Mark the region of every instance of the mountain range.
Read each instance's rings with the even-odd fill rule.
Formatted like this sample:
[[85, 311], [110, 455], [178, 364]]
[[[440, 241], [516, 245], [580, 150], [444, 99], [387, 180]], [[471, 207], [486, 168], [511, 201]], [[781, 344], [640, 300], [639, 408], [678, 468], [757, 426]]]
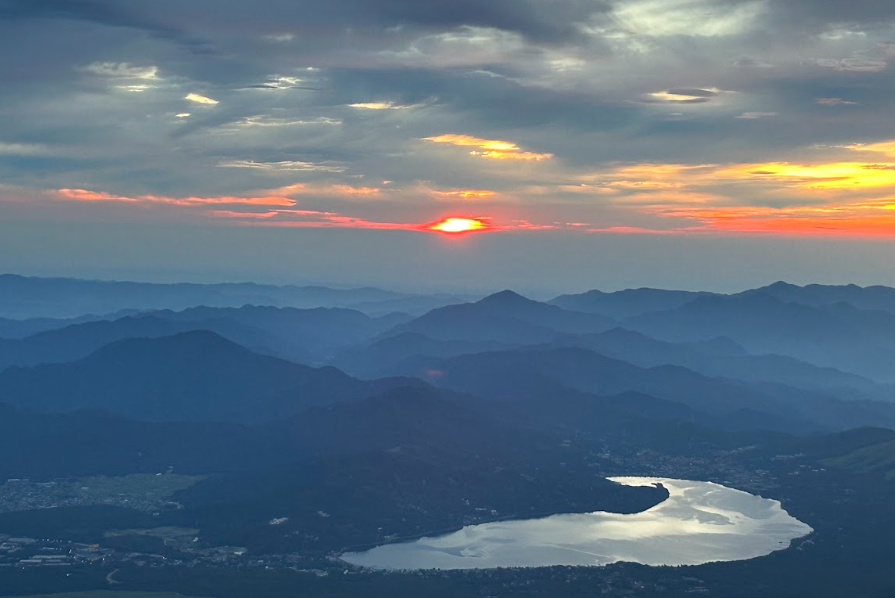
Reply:
[[311, 406], [359, 400], [398, 386], [415, 384], [412, 380], [383, 380], [368, 382], [355, 379], [332, 367], [314, 368], [255, 353], [210, 332], [194, 331], [161, 338], [126, 339], [107, 345], [85, 358], [70, 363], [8, 368], [0, 374], [0, 402], [43, 412], [73, 412], [83, 409], [100, 410], [134, 419], [152, 421], [201, 421], [262, 422], [289, 417]]
[[462, 296], [446, 294], [407, 294], [372, 288], [337, 289], [322, 286], [266, 285], [251, 283], [233, 283], [211, 284], [180, 283], [168, 284], [29, 277], [10, 274], [0, 274], [0, 317], [17, 319], [36, 318], [74, 318], [87, 314], [111, 313], [126, 309], [155, 310], [181, 310], [202, 305], [216, 307], [238, 307], [248, 304], [303, 308], [326, 307], [362, 307], [365, 312], [377, 315], [398, 311], [418, 313], [463, 300]]
[[[188, 476], [181, 487], [143, 513], [116, 493], [72, 506], [21, 508], [12, 486], [0, 484], [0, 533], [92, 544], [130, 559], [159, 558], [158, 567], [122, 567], [116, 577], [145, 580], [127, 588], [158, 588], [144, 576], [195, 575], [208, 584], [205, 566], [248, 550], [238, 575], [251, 571], [264, 581], [302, 569], [325, 589], [334, 578], [386, 584], [376, 574], [351, 568], [337, 558], [343, 552], [510, 519], [536, 519], [560, 513], [640, 513], [669, 497], [663, 486], [628, 487], [605, 478], [628, 475], [707, 480], [773, 498], [816, 531], [807, 539], [757, 562], [704, 566], [698, 578], [744, 576], [755, 567], [831, 567], [843, 550], [860, 555], [872, 535], [895, 533], [890, 484], [895, 477], [895, 310], [892, 289], [778, 284], [734, 294], [646, 289], [566, 295], [542, 303], [508, 290], [478, 299], [393, 293], [371, 289], [345, 290], [255, 285], [150, 285], [6, 278], [0, 319], [0, 479], [27, 479], [31, 494], [88, 484], [87, 475], [127, 484], [132, 473], [148, 484], [158, 473]], [[692, 573], [621, 566], [606, 569], [607, 579], [654, 579], [673, 596], [693, 593]], [[489, 571], [501, 586], [542, 573]], [[189, 531], [189, 547], [152, 534]], [[226, 595], [225, 583], [213, 591], [175, 586], [191, 595]], [[0, 585], [18, 578], [19, 568], [1, 568]], [[543, 573], [563, 580], [567, 571]], [[96, 578], [102, 588], [111, 569]], [[214, 554], [201, 564], [195, 554]]]

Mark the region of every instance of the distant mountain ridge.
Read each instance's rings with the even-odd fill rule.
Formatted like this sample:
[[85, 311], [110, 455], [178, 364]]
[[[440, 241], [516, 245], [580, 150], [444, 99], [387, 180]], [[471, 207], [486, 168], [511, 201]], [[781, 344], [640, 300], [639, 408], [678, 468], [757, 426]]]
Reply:
[[895, 382], [895, 315], [886, 311], [863, 310], [846, 303], [839, 303], [818, 307], [782, 300], [768, 294], [756, 292], [729, 296], [720, 295], [701, 297], [676, 309], [639, 315], [623, 320], [621, 326], [667, 341], [676, 342], [704, 340], [720, 336], [730, 337], [754, 354], [773, 353], [792, 356], [819, 365], [841, 369], [880, 381]]
[[58, 329], [77, 324], [106, 320], [116, 319], [134, 314], [128, 313], [122, 313], [108, 316], [85, 315], [74, 318], [32, 318], [20, 320], [16, 319], [0, 318], [0, 339], [20, 339], [51, 330]]
[[881, 386], [866, 378], [831, 368], [823, 368], [789, 356], [769, 354], [751, 355], [736, 342], [726, 337], [718, 337], [709, 340], [674, 343], [655, 339], [638, 332], [616, 328], [604, 333], [564, 338], [557, 342], [557, 346], [578, 346], [643, 367], [654, 367], [662, 365], [678, 365], [709, 376], [731, 378], [751, 382], [767, 382], [840, 393], [844, 392], [859, 397], [892, 400], [895, 396], [891, 388]]
[[169, 310], [181, 310], [202, 305], [216, 307], [239, 307], [247, 304], [302, 308], [325, 307], [363, 307], [363, 311], [376, 315], [397, 311], [420, 313], [435, 307], [463, 301], [463, 297], [447, 294], [417, 294], [401, 293], [369, 287], [346, 289], [336, 289], [322, 286], [268, 285], [249, 283], [198, 284], [194, 283], [144, 283], [120, 281], [102, 281], [67, 278], [48, 278], [28, 277], [11, 274], [0, 274], [0, 317], [17, 319], [36, 318], [72, 318], [91, 313], [110, 313], [126, 309]]
[[419, 384], [415, 381], [398, 379], [366, 382], [355, 379], [334, 368], [313, 368], [254, 353], [211, 332], [194, 331], [159, 338], [125, 339], [105, 346], [84, 359], [70, 363], [38, 366], [33, 368], [10, 368], [0, 374], [0, 402], [43, 412], [70, 412], [85, 409], [101, 410], [137, 420], [162, 421], [263, 422], [291, 416], [311, 406], [356, 401], [396, 387]]
[[224, 336], [255, 350], [303, 363], [316, 363], [324, 361], [341, 349], [364, 342], [412, 318], [409, 314], [395, 313], [373, 318], [357, 310], [342, 308], [313, 308], [305, 309], [247, 305], [237, 308], [212, 308], [204, 306], [192, 308], [178, 312], [166, 311], [150, 312], [148, 316], [165, 320], [190, 324], [196, 328], [218, 331]]
[[483, 298], [477, 302], [452, 305], [434, 310], [405, 324], [399, 325], [387, 334], [415, 333], [445, 341], [489, 341], [512, 344], [525, 344], [548, 342], [561, 333], [601, 332], [615, 326], [615, 320], [600, 315], [569, 311], [556, 306], [531, 300], [511, 291], [503, 291]]
[[863, 310], [877, 310], [895, 313], [895, 288], [880, 285], [864, 287], [852, 284], [846, 285], [829, 285], [813, 284], [801, 286], [779, 281], [769, 285], [736, 293], [728, 294], [699, 291], [685, 291], [648, 288], [629, 289], [612, 292], [593, 290], [579, 294], [560, 295], [548, 303], [572, 310], [601, 314], [620, 319], [634, 317], [639, 315], [676, 309], [699, 298], [710, 297], [742, 297], [760, 295], [769, 296], [784, 302], [796, 303], [813, 307], [828, 307], [843, 302]]
[[420, 368], [400, 372], [407, 375], [417, 375], [438, 387], [503, 401], [537, 400], [549, 401], [572, 392], [603, 397], [633, 392], [679, 403], [717, 418], [717, 423], [735, 427], [746, 424], [745, 413], [754, 420], [747, 425], [798, 432], [814, 429], [840, 429], [863, 425], [895, 426], [895, 403], [838, 400], [825, 394], [782, 387], [768, 389], [734, 380], [708, 377], [683, 367], [670, 365], [644, 368], [582, 348], [546, 346], [464, 355], [442, 360], [430, 359]]
[[10, 366], [34, 366], [43, 364], [68, 362], [84, 358], [104, 346], [114, 342], [130, 338], [148, 338], [164, 336], [191, 331], [197, 328], [195, 324], [168, 321], [148, 316], [135, 317], [129, 316], [115, 321], [103, 320], [83, 323], [46, 331], [21, 339], [0, 339], [0, 372]]
[[29, 366], [50, 363], [60, 363], [83, 358], [108, 343], [129, 338], [150, 338], [197, 330], [209, 330], [255, 351], [303, 363], [313, 364], [322, 363], [342, 348], [365, 341], [403, 321], [410, 319], [409, 315], [401, 314], [372, 318], [358, 311], [341, 308], [322, 308], [304, 309], [246, 306], [238, 308], [210, 308], [205, 306], [177, 312], [167, 310], [146, 312], [113, 320], [92, 320], [49, 330], [20, 339], [0, 339], [0, 371], [11, 365]]
[[702, 296], [712, 295], [713, 293], [640, 288], [613, 292], [606, 292], [595, 290], [575, 295], [561, 295], [549, 301], [549, 303], [566, 309], [590, 313], [595, 313], [618, 319], [639, 315], [645, 313], [674, 309]]
[[884, 286], [876, 286], [862, 287], [854, 284], [844, 285], [823, 285], [815, 284], [800, 286], [780, 281], [768, 286], [742, 292], [738, 295], [762, 294], [771, 296], [783, 301], [798, 303], [809, 306], [820, 307], [830, 306], [840, 303], [846, 303], [862, 310], [877, 310], [895, 313], [895, 289]]

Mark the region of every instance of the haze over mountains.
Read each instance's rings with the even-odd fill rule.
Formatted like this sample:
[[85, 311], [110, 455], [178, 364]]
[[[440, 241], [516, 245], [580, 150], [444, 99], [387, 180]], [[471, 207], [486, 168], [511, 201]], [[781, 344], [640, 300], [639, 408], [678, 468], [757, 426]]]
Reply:
[[398, 310], [419, 312], [455, 302], [461, 297], [449, 295], [412, 295], [371, 288], [337, 289], [319, 286], [279, 286], [248, 283], [200, 284], [181, 283], [170, 284], [97, 281], [66, 278], [40, 278], [3, 274], [0, 278], [0, 316], [17, 319], [34, 318], [74, 318], [89, 314], [104, 314], [127, 309], [158, 310], [162, 309], [181, 310], [195, 306], [238, 307], [248, 304], [271, 306], [308, 308], [317, 307], [353, 307], [380, 314]]
[[[895, 354], [895, 290], [880, 288], [775, 285], [732, 295], [639, 289], [614, 293], [592, 292], [539, 303], [507, 289], [477, 300], [438, 305], [421, 313], [378, 310], [401, 303], [418, 306], [446, 299], [405, 297], [373, 289], [333, 291], [247, 285], [175, 285], [168, 287], [4, 277], [9, 292], [0, 305], [0, 417], [0, 478], [28, 478], [45, 485], [95, 475], [117, 476], [168, 472], [202, 476], [170, 498], [179, 507], [161, 508], [153, 526], [199, 530], [199, 547], [237, 546], [269, 558], [288, 553], [318, 563], [348, 548], [499, 519], [606, 509], [636, 513], [664, 499], [662, 489], [620, 487], [603, 479], [609, 475], [647, 473], [756, 484], [773, 472], [775, 489], [798, 488], [788, 476], [825, 472], [876, 480], [895, 475], [895, 376], [889, 367]], [[90, 511], [93, 530], [58, 528], [61, 537], [102, 543], [109, 526], [146, 524], [127, 508], [104, 514]], [[38, 511], [5, 512], [0, 491], [0, 533], [47, 533]], [[74, 305], [54, 304], [54, 284], [77, 290]], [[188, 558], [192, 549], [155, 547], [172, 558]], [[146, 541], [133, 536], [122, 543], [147, 550]], [[334, 305], [296, 307], [325, 299]]]

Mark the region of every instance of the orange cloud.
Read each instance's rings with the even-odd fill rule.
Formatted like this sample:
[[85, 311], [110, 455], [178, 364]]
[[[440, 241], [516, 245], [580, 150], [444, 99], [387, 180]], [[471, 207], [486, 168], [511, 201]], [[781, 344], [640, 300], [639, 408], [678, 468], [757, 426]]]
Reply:
[[450, 134], [424, 138], [424, 140], [435, 143], [477, 148], [471, 151], [471, 155], [492, 159], [505, 160], [539, 161], [553, 158], [553, 154], [547, 153], [538, 153], [525, 151], [515, 144], [510, 142], [498, 140], [488, 140], [466, 135]]
[[[614, 190], [610, 200], [615, 206], [628, 212], [633, 220], [646, 216], [668, 218], [667, 227], [662, 223], [655, 224], [655, 229], [682, 232], [706, 231], [771, 232], [806, 234], [890, 235], [893, 231], [890, 214], [895, 200], [880, 199], [880, 194], [895, 191], [895, 161], [874, 162], [851, 160], [847, 160], [806, 163], [772, 162], [719, 165], [645, 164], [620, 166], [610, 170], [580, 177], [582, 192], [589, 192], [593, 185]], [[866, 145], [841, 147], [848, 152], [868, 152], [895, 157], [895, 142], [884, 142]], [[606, 228], [591, 227], [592, 232], [653, 232], [652, 225], [646, 229], [639, 222]], [[756, 185], [763, 203], [789, 203], [778, 207], [736, 205], [756, 196]]]
[[[801, 164], [779, 163], [751, 164], [739, 165], [718, 170], [713, 174], [720, 179], [744, 179], [756, 181], [776, 180], [797, 188], [818, 189], [837, 189], [863, 187], [884, 187], [895, 186], [895, 163], [837, 162], [805, 165]], [[866, 151], [883, 151], [878, 149], [868, 149], [875, 146], [867, 146]]]
[[354, 195], [376, 195], [381, 193], [381, 189], [368, 187], [355, 187], [347, 185], [333, 185], [328, 189], [337, 194]]
[[553, 230], [559, 227], [555, 224], [539, 224], [533, 223], [527, 220], [514, 220], [508, 228], [514, 230], [527, 230], [531, 231], [544, 230]]
[[864, 151], [881, 153], [891, 157], [895, 157], [895, 141], [886, 141], [870, 144], [859, 144], [847, 146], [850, 149], [856, 151]]
[[588, 193], [592, 192], [615, 193], [622, 193], [628, 190], [666, 193], [670, 190], [679, 189], [712, 180], [717, 178], [718, 165], [712, 164], [687, 165], [683, 164], [658, 164], [647, 163], [643, 164], [622, 165], [606, 171], [599, 171], [574, 178], [579, 182], [576, 189], [573, 185], [566, 185], [565, 189], [571, 192]]
[[[483, 231], [492, 229], [483, 219], [449, 218], [439, 222], [427, 224], [415, 222], [378, 222], [337, 212], [297, 209], [295, 200], [277, 195], [254, 197], [171, 197], [150, 195], [126, 196], [84, 189], [73, 189], [65, 188], [54, 191], [56, 195], [65, 199], [84, 203], [105, 202], [124, 203], [138, 205], [167, 205], [183, 207], [194, 207], [237, 206], [277, 208], [264, 211], [242, 211], [238, 209], [207, 209], [200, 212], [206, 216], [217, 219], [230, 220], [237, 223], [279, 227], [344, 228], [445, 232], [465, 232], [474, 230]], [[349, 194], [368, 195], [378, 193], [379, 189], [334, 185], [325, 188]], [[309, 188], [300, 184], [291, 187], [290, 191], [304, 191]]]
[[149, 195], [131, 197], [81, 189], [70, 189], [64, 188], [57, 191], [58, 195], [66, 199], [85, 202], [115, 202], [124, 203], [163, 204], [183, 206], [190, 206], [224, 204], [234, 204], [272, 206], [293, 206], [297, 203], [290, 198], [276, 196], [256, 197], [232, 197], [228, 196], [214, 197], [191, 197], [179, 198]]
[[245, 224], [278, 227], [313, 228], [351, 228], [401, 230], [419, 230], [419, 225], [414, 223], [404, 223], [376, 222], [332, 212], [305, 210], [278, 210], [261, 213], [215, 210], [206, 213], [213, 217], [240, 220]]
[[310, 185], [302, 183], [297, 183], [289, 185], [260, 192], [275, 195], [315, 195], [338, 196], [372, 196], [382, 194], [382, 189], [373, 187], [359, 187], [343, 184]]
[[306, 228], [350, 228], [454, 233], [493, 230], [483, 219], [450, 218], [434, 223], [426, 224], [399, 222], [379, 222], [333, 212], [308, 210], [283, 209], [264, 212], [242, 212], [230, 210], [211, 210], [205, 213], [212, 217], [236, 220], [243, 224], [263, 226]]
[[464, 199], [488, 198], [496, 195], [495, 191], [483, 190], [454, 190], [456, 191], [437, 192], [439, 191], [434, 192], [435, 195], [448, 198], [457, 197]]
[[[776, 162], [721, 165], [646, 164], [622, 166], [606, 172], [600, 172], [578, 178], [583, 182], [603, 185], [610, 188], [649, 191], [690, 188], [695, 186], [734, 182], [777, 184], [784, 188], [813, 190], [834, 189], [856, 189], [895, 186], [895, 163], [887, 162], [840, 161], [836, 162], [802, 163]], [[849, 150], [879, 153], [895, 157], [895, 141], [861, 146], [847, 146]]]
[[267, 219], [275, 217], [280, 213], [276, 211], [260, 212], [240, 212], [228, 210], [209, 210], [206, 214], [213, 217], [226, 218], [264, 219]]
[[698, 226], [685, 230], [729, 231], [733, 232], [867, 236], [895, 236], [895, 199], [839, 205], [817, 206], [799, 206], [779, 208], [769, 207], [737, 207], [698, 209], [678, 209], [665, 211], [662, 215], [685, 218], [699, 222]]

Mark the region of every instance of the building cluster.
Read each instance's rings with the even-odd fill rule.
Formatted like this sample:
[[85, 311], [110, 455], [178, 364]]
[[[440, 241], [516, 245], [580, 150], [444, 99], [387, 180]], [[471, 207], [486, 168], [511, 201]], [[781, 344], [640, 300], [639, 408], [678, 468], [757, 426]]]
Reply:
[[58, 541], [58, 540], [17, 537], [0, 534], [0, 567], [18, 567], [22, 568], [39, 567], [68, 567], [76, 565], [103, 563], [115, 556], [115, 551], [95, 545]]

